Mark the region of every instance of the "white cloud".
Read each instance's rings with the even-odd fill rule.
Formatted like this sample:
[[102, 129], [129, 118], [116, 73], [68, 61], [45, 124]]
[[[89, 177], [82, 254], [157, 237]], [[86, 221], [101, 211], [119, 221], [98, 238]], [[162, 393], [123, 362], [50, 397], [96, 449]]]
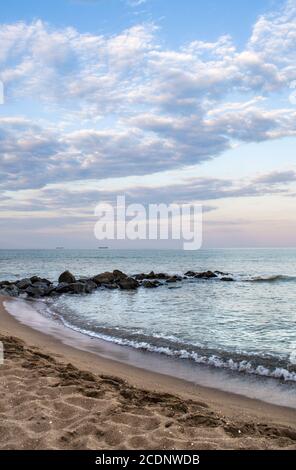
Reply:
[[112, 176], [141, 175], [195, 164], [214, 157], [231, 147], [233, 142], [255, 142], [295, 135], [295, 108], [288, 103], [281, 108], [272, 101], [273, 93], [287, 88], [291, 78], [296, 78], [295, 54], [296, 46], [296, 1], [289, 1], [283, 9], [272, 15], [260, 17], [254, 26], [251, 37], [243, 50], [238, 50], [229, 36], [219, 37], [216, 42], [194, 41], [176, 50], [165, 48], [158, 39], [157, 29], [153, 24], [137, 25], [116, 35], [108, 36], [80, 33], [73, 28], [56, 29], [38, 20], [32, 24], [20, 23], [0, 26], [0, 78], [4, 81], [8, 103], [16, 104], [24, 98], [35, 106], [37, 101], [51, 108], [52, 121], [45, 123], [31, 117], [29, 105], [27, 119], [17, 117], [0, 119], [0, 154], [1, 162], [0, 183], [2, 188], [41, 187], [46, 183]]

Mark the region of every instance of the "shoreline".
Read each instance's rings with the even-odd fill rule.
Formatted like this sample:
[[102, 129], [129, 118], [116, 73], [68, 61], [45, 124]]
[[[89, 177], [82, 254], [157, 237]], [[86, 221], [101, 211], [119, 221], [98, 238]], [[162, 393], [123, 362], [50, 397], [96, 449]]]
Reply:
[[[5, 342], [12, 336], [24, 341], [27, 348], [41, 351], [41, 354], [50, 357], [49, 361], [55, 361], [59, 364], [71, 364], [80, 371], [86, 371], [99, 377], [103, 375], [116, 377], [125, 383], [127, 388], [148, 394], [165, 394], [163, 398], [165, 405], [167, 393], [180, 403], [192, 403], [202, 403], [203, 422], [188, 427], [192, 441], [196, 442], [195, 430], [200, 443], [198, 448], [296, 448], [296, 410], [290, 408], [269, 404], [261, 401], [222, 391], [193, 384], [180, 379], [142, 369], [86, 352], [64, 344], [56, 338], [35, 330], [21, 323], [8, 313], [3, 306], [3, 301], [11, 300], [0, 296], [0, 329], [3, 336], [5, 356]], [[111, 444], [111, 448], [153, 448], [152, 443], [144, 441], [142, 437], [135, 446], [131, 444]], [[5, 357], [4, 366], [0, 366], [0, 374], [5, 373], [6, 362], [10, 362], [9, 351]], [[163, 425], [162, 434], [167, 434], [166, 439], [172, 439], [171, 431]], [[239, 437], [238, 433], [239, 427], [243, 428], [248, 424], [245, 437]], [[201, 428], [209, 434], [204, 443], [200, 435]], [[273, 428], [272, 438], [262, 430], [266, 428]], [[232, 427], [235, 431], [225, 430], [228, 422], [233, 422]], [[161, 448], [173, 448], [173, 443], [166, 442]], [[40, 364], [36, 363], [36, 371], [32, 368], [32, 374], [38, 373]], [[65, 448], [78, 448], [73, 443]], [[181, 449], [181, 441], [174, 444]], [[140, 403], [135, 409], [142, 408]], [[182, 421], [181, 415], [176, 422]], [[63, 399], [58, 394], [56, 399]], [[50, 390], [47, 385], [44, 390]], [[168, 404], [172, 398], [167, 398]], [[117, 432], [115, 427], [112, 432]], [[20, 353], [20, 361], [23, 353]]]
[[104, 359], [110, 361], [117, 366], [122, 365], [126, 368], [131, 368], [133, 372], [137, 371], [136, 376], [151, 373], [160, 377], [164, 377], [181, 381], [187, 390], [189, 385], [193, 387], [200, 387], [204, 390], [224, 392], [228, 395], [254, 399], [275, 405], [287, 407], [296, 410], [296, 400], [294, 384], [279, 381], [268, 377], [234, 372], [229, 370], [196, 363], [192, 361], [177, 358], [124, 345], [120, 345], [113, 342], [84, 333], [62, 323], [59, 319], [55, 320], [44, 315], [39, 310], [44, 308], [43, 302], [39, 307], [34, 301], [27, 301], [23, 299], [14, 299], [8, 298], [4, 303], [9, 315], [19, 323], [33, 331], [39, 332], [56, 341], [54, 351], [59, 344], [69, 346], [74, 350], [95, 355], [97, 361]]

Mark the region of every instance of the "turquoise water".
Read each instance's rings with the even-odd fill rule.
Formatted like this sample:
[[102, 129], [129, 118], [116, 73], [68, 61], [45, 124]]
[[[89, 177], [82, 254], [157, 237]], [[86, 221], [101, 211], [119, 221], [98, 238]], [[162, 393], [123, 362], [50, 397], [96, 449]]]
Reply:
[[175, 286], [164, 286], [154, 290], [140, 288], [134, 292], [99, 290], [88, 296], [64, 296], [46, 305], [45, 314], [57, 318], [67, 326], [83, 333], [120, 344], [219, 368], [223, 368], [246, 374], [268, 376], [287, 381], [296, 381], [296, 249], [247, 249], [225, 250], [219, 249], [193, 252], [173, 251], [68, 250], [36, 250], [0, 251], [0, 279], [13, 279], [35, 275], [40, 275], [56, 281], [59, 274], [67, 268], [77, 276], [91, 276], [107, 270], [119, 269], [129, 274], [154, 271], [183, 274], [187, 271], [219, 270], [231, 273], [236, 282], [223, 282], [218, 279], [210, 280], [187, 280]]

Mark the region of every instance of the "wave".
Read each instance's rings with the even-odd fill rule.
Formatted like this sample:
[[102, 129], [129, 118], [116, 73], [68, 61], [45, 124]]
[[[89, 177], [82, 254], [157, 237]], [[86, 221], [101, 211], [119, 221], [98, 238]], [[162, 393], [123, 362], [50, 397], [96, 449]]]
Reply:
[[286, 282], [290, 281], [294, 281], [296, 280], [296, 276], [282, 275], [270, 275], [266, 276], [255, 276], [250, 278], [244, 279], [244, 281], [249, 282], [269, 282], [286, 281]]
[[[82, 325], [75, 325], [68, 321], [59, 311], [58, 316], [63, 325], [73, 330], [91, 337], [96, 338], [119, 345], [131, 347], [135, 349], [164, 355], [178, 359], [195, 361], [195, 363], [246, 374], [277, 379], [287, 382], [296, 382], [296, 365], [291, 361], [270, 355], [261, 356], [254, 353], [243, 353], [229, 352], [211, 349], [182, 342], [176, 338], [172, 337], [164, 337], [164, 335], [154, 335], [148, 336], [138, 331], [134, 332], [117, 328], [95, 327], [89, 329]], [[56, 317], [57, 312], [53, 313]]]

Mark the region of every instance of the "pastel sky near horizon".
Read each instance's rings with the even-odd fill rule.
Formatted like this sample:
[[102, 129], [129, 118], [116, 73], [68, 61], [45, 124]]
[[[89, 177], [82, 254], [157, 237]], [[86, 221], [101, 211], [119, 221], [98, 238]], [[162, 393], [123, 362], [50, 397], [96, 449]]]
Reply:
[[[4, 88], [4, 102], [0, 106], [0, 248], [53, 248], [57, 246], [88, 248], [99, 246], [93, 232], [95, 223], [94, 208], [101, 201], [114, 201], [117, 195], [125, 195], [129, 203], [198, 203], [204, 206], [204, 247], [295, 247], [296, 219], [295, 212], [296, 190], [295, 144], [296, 140], [296, 0], [208, 0], [50, 0], [11, 0], [0, 6], [0, 78]], [[113, 247], [132, 247], [118, 242]], [[148, 242], [140, 247], [151, 247]]]

